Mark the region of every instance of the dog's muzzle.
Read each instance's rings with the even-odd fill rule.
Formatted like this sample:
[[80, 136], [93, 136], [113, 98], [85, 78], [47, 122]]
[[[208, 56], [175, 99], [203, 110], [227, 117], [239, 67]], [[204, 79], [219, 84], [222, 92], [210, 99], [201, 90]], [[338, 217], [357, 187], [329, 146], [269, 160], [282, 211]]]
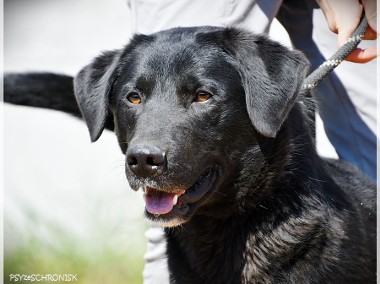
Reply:
[[205, 172], [195, 184], [188, 189], [173, 193], [168, 192], [161, 190], [156, 189], [146, 185], [145, 192], [145, 198], [146, 208], [147, 212], [156, 216], [166, 214], [172, 211], [182, 211], [182, 213], [188, 209], [189, 205], [193, 204], [197, 202], [202, 199], [205, 195], [211, 188], [213, 184], [216, 179], [216, 172], [210, 169]]
[[149, 146], [137, 145], [128, 149], [126, 156], [127, 160], [127, 164], [130, 169], [136, 176], [140, 177], [145, 178], [153, 176], [161, 171], [165, 163], [166, 159], [166, 155], [164, 151], [157, 147]]

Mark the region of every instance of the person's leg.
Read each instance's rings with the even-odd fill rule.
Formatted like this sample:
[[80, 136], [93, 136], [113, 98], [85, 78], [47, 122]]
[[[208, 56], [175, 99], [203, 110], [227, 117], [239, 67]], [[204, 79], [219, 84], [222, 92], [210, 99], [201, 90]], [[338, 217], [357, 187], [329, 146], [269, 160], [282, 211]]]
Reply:
[[145, 235], [148, 240], [147, 251], [144, 256], [146, 262], [144, 268], [143, 275], [144, 283], [147, 284], [157, 284], [155, 283], [164, 284], [169, 283], [169, 275], [168, 271], [166, 253], [165, 255], [166, 248], [166, 244], [165, 233], [161, 227], [152, 226], [146, 231]]
[[[376, 106], [377, 102], [376, 93], [376, 60], [363, 64], [344, 62], [322, 81], [312, 93], [318, 103], [319, 113], [324, 123], [326, 133], [340, 158], [355, 165], [375, 182], [376, 178]], [[305, 53], [311, 62], [311, 71], [315, 69], [335, 52], [338, 48], [336, 35], [329, 30], [325, 17], [314, 1], [306, 0], [286, 0], [281, 8], [278, 17], [287, 30], [295, 47]], [[373, 42], [364, 44], [375, 44]]]

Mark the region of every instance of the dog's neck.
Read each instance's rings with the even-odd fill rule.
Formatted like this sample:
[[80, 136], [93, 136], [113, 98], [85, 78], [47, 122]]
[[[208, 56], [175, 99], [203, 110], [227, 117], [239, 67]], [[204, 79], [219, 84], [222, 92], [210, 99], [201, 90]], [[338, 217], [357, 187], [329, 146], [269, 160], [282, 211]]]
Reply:
[[[320, 251], [316, 248], [324, 246], [324, 238], [314, 238], [324, 234], [324, 216], [318, 215], [319, 211], [313, 209], [321, 207], [320, 201], [307, 191], [319, 190], [312, 183], [305, 188], [299, 187], [293, 187], [291, 191], [286, 192], [285, 188], [275, 188], [271, 195], [249, 209], [245, 207], [245, 213], [235, 209], [236, 214], [231, 214], [223, 218], [210, 216], [196, 215], [188, 222], [177, 228], [171, 228], [166, 230], [169, 267], [178, 283], [184, 283], [179, 279], [193, 280], [185, 283], [250, 283], [248, 279], [256, 279], [258, 284], [272, 278], [274, 284], [277, 280], [271, 277], [283, 274], [283, 263], [289, 263], [291, 259], [302, 259], [305, 254], [311, 255], [318, 259]], [[320, 241], [321, 243], [313, 243], [313, 248], [303, 247], [305, 240]], [[304, 207], [301, 199], [309, 199], [308, 207]], [[201, 273], [207, 270], [207, 276]], [[221, 213], [223, 208], [218, 208]], [[294, 228], [298, 228], [295, 232]]]
[[[265, 168], [259, 169], [245, 168], [235, 182], [227, 185], [218, 191], [225, 193], [219, 195], [217, 202], [206, 206], [188, 222], [179, 227], [166, 230], [170, 270], [175, 272], [175, 279], [193, 279], [193, 283], [202, 283], [206, 280], [216, 283], [233, 283], [237, 280], [241, 283], [240, 279], [267, 279], [269, 272], [267, 268], [280, 269], [281, 263], [275, 261], [296, 257], [304, 251], [296, 246], [305, 238], [313, 236], [321, 231], [318, 216], [312, 216], [310, 208], [302, 208], [302, 202], [297, 202], [303, 198], [315, 198], [310, 192], [317, 190], [323, 190], [319, 184], [312, 182], [321, 178], [324, 173], [322, 163], [318, 157], [311, 142], [311, 138], [304, 126], [292, 121], [292, 123], [286, 123], [276, 139], [258, 139], [258, 144], [250, 149], [255, 159], [264, 159]], [[284, 219], [288, 220], [286, 224], [303, 228], [294, 236], [284, 228], [275, 224], [281, 224]], [[301, 151], [296, 147], [303, 147], [302, 151], [308, 153], [308, 157], [300, 156]], [[296, 120], [299, 112], [295, 111], [291, 116], [290, 120]], [[250, 263], [256, 265], [254, 269], [247, 268], [245, 263]], [[301, 169], [292, 168], [293, 162], [297, 165], [303, 165]], [[293, 143], [289, 137], [297, 138], [297, 143]], [[308, 169], [309, 176], [304, 175], [304, 169]], [[279, 161], [270, 160], [275, 157], [280, 157]], [[303, 215], [305, 219], [299, 220], [298, 215]], [[315, 206], [319, 206], [319, 201], [315, 199]], [[208, 275], [202, 275], [202, 271], [208, 271]], [[256, 275], [245, 275], [249, 271]], [[252, 163], [241, 161], [243, 165]], [[317, 157], [311, 160], [310, 155]], [[271, 275], [275, 275], [275, 271], [271, 271]], [[286, 146], [283, 141], [289, 141]], [[278, 254], [284, 255], [279, 259]], [[308, 164], [313, 160], [313, 165]], [[182, 263], [177, 263], [180, 258]]]
[[[179, 228], [171, 228], [166, 231], [168, 244], [169, 266], [179, 284], [181, 278], [188, 280], [193, 279], [190, 283], [247, 283], [246, 279], [257, 279], [257, 283], [277, 273], [281, 274], [282, 264], [292, 258], [302, 257], [306, 252], [317, 256], [319, 252], [300, 247], [300, 244], [305, 244], [304, 239], [313, 239], [315, 235], [322, 234], [320, 222], [323, 217], [313, 215], [313, 211], [308, 208], [302, 208], [302, 203], [293, 200], [296, 195], [301, 194], [306, 198], [312, 199], [312, 196], [308, 196], [307, 192], [296, 189], [292, 192], [280, 192], [281, 188], [272, 194], [272, 198], [265, 201], [242, 214], [230, 215], [224, 218], [218, 218], [199, 216], [194, 216], [190, 221]], [[288, 228], [299, 227], [296, 232]], [[320, 206], [317, 199], [314, 206]], [[207, 276], [201, 273], [207, 271]]]

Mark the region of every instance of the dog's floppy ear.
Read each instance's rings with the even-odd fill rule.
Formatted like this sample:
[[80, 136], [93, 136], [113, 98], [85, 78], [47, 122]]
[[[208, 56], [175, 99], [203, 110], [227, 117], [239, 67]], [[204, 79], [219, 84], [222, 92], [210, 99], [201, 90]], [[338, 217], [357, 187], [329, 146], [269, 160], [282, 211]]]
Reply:
[[309, 63], [303, 54], [298, 51], [291, 50], [263, 36], [250, 34], [249, 32], [236, 29], [226, 29], [224, 32], [225, 44], [225, 48], [233, 57], [237, 64], [237, 68], [240, 73], [246, 96], [246, 100], [248, 113], [254, 127], [263, 135], [267, 137], [275, 137], [282, 124], [286, 118], [296, 99], [301, 86], [309, 67]]
[[109, 113], [109, 96], [115, 77], [114, 72], [119, 60], [121, 52], [119, 50], [106, 52], [94, 59], [92, 63], [82, 68], [74, 80], [74, 92], [81, 112], [89, 130], [92, 142], [96, 141], [100, 136], [106, 124]]

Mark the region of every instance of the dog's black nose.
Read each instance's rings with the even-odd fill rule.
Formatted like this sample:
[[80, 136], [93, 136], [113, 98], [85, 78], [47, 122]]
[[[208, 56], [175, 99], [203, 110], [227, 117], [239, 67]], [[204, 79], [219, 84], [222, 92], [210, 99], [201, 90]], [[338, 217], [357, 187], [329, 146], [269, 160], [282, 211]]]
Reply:
[[128, 149], [126, 156], [128, 166], [134, 174], [140, 177], [149, 177], [155, 175], [159, 169], [163, 167], [166, 157], [165, 152], [159, 148], [146, 146], [137, 145], [132, 147]]

